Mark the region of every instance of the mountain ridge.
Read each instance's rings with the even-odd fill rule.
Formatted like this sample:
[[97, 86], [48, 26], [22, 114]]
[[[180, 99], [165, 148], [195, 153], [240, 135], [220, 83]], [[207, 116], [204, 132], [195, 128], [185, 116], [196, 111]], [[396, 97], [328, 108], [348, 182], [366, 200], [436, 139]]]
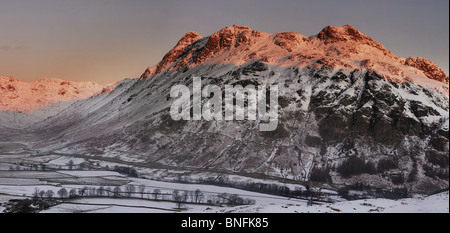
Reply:
[[91, 82], [70, 81], [52, 78], [43, 78], [28, 82], [19, 80], [12, 77], [8, 77], [0, 76], [0, 110], [15, 111], [30, 113], [37, 109], [54, 103], [86, 98], [90, 97], [102, 91], [106, 86]]
[[400, 83], [410, 81], [420, 85], [435, 89], [449, 97], [448, 78], [443, 70], [433, 62], [424, 58], [408, 57], [409, 58], [397, 57], [380, 43], [359, 31], [351, 25], [337, 26], [327, 26], [316, 35], [308, 37], [296, 32], [285, 32], [271, 34], [254, 30], [246, 26], [233, 25], [222, 29], [207, 37], [203, 37], [194, 32], [190, 32], [183, 36], [174, 48], [168, 52], [158, 64], [149, 68], [141, 75], [140, 80], [156, 76], [175, 69], [181, 70], [204, 64], [230, 64], [239, 65], [258, 60], [269, 65], [284, 67], [296, 67], [303, 68], [310, 67], [319, 68], [323, 67], [332, 69], [365, 70], [373, 70], [389, 80]]

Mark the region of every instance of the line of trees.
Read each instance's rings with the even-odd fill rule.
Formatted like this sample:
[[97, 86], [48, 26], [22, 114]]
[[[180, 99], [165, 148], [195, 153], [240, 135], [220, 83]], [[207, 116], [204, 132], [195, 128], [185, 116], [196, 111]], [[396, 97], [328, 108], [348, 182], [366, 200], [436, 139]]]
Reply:
[[28, 163], [22, 162], [9, 166], [9, 170], [12, 171], [21, 171], [19, 170], [26, 171], [43, 171], [56, 170], [54, 169], [61, 170], [88, 170], [101, 168], [100, 164], [98, 162], [94, 164], [87, 162], [76, 164], [71, 160], [66, 164], [64, 165], [60, 164], [56, 165], [57, 164], [50, 165], [52, 164], [40, 163], [41, 164], [33, 163]]
[[378, 161], [377, 166], [371, 161], [366, 161], [364, 157], [359, 157], [355, 155], [352, 155], [343, 162], [337, 168], [337, 172], [341, 174], [344, 177], [348, 178], [354, 175], [367, 174], [372, 174], [383, 173], [398, 168], [398, 161], [396, 161], [392, 158], [384, 158]]
[[40, 190], [37, 188], [35, 188], [35, 190], [32, 195], [33, 195], [33, 198], [40, 198], [42, 199], [46, 198], [51, 199], [53, 198], [55, 194], [54, 191], [50, 190], [44, 191], [46, 190]]
[[48, 164], [41, 163], [43, 164], [36, 164], [34, 163], [30, 164], [22, 162], [18, 163], [17, 163], [14, 165], [9, 166], [9, 170], [12, 171], [22, 171], [20, 170], [27, 171], [33, 171], [31, 170], [40, 171], [45, 171], [49, 169], [47, 165]]
[[[77, 164], [74, 163], [73, 160], [69, 160], [66, 164], [62, 164], [30, 163], [22, 162], [9, 166], [9, 171], [21, 171], [19, 170], [28, 171], [39, 171], [60, 170], [90, 170], [101, 169], [102, 167], [99, 162], [94, 163], [87, 161]], [[120, 166], [115, 165], [112, 169], [107, 166], [103, 167], [103, 169], [110, 170], [111, 170], [134, 177], [138, 177], [138, 173], [136, 169], [132, 167]]]
[[337, 170], [342, 176], [347, 178], [352, 176], [353, 175], [359, 175], [364, 173], [369, 174], [376, 174], [377, 172], [376, 166], [375, 166], [373, 162], [369, 161], [365, 162], [367, 161], [362, 157], [359, 157], [355, 155], [354, 155], [352, 156], [351, 156], [340, 165], [337, 169]]
[[[226, 176], [222, 176], [218, 177], [211, 177], [204, 179], [200, 178], [192, 183], [196, 183], [236, 188], [249, 191], [274, 195], [307, 200], [313, 199], [314, 201], [331, 202], [331, 200], [329, 197], [331, 194], [324, 193], [319, 189], [314, 189], [307, 185], [304, 190], [299, 188], [291, 189], [288, 186], [271, 183], [252, 182], [244, 181], [237, 181], [231, 180]], [[181, 178], [185, 181], [187, 179]]]
[[176, 202], [177, 208], [181, 208], [185, 203], [206, 204], [216, 206], [220, 206], [225, 205], [230, 206], [249, 205], [253, 205], [257, 202], [253, 199], [246, 199], [242, 198], [237, 194], [233, 194], [223, 193], [216, 195], [211, 195], [205, 196], [200, 190], [192, 191], [184, 191], [174, 190], [172, 194], [172, 201]]
[[175, 190], [171, 193], [164, 193], [159, 189], [155, 189], [150, 192], [145, 192], [146, 190], [144, 185], [135, 186], [132, 184], [128, 184], [123, 187], [118, 186], [112, 187], [92, 187], [74, 188], [70, 189], [62, 188], [57, 191], [56, 194], [51, 190], [39, 190], [37, 187], [33, 193], [33, 199], [54, 199], [56, 196], [62, 199], [68, 198], [91, 197], [101, 197], [124, 198], [137, 198], [150, 200], [169, 201], [176, 202], [177, 208], [181, 208], [185, 204], [191, 203], [194, 204], [202, 204], [215, 205], [219, 206], [224, 205], [234, 206], [241, 205], [253, 205], [257, 202], [252, 199], [245, 199], [236, 194], [230, 194], [224, 193], [216, 195], [205, 195], [202, 191], [198, 189], [194, 191], [185, 191]]

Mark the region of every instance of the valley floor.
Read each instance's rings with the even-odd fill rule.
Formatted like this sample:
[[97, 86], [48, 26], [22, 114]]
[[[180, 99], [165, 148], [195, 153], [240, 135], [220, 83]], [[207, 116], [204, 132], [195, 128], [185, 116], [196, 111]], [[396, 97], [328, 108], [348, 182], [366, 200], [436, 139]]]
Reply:
[[[180, 182], [177, 177], [187, 174], [189, 178], [197, 179], [220, 175], [214, 174], [185, 172], [181, 171], [169, 171], [165, 169], [138, 168], [141, 178], [132, 177], [110, 170], [100, 170], [101, 167], [113, 167], [120, 164], [101, 161], [93, 161], [100, 167], [95, 170], [71, 170], [65, 167], [71, 159], [76, 166], [86, 160], [57, 155], [49, 155], [36, 157], [30, 156], [30, 152], [24, 150], [24, 146], [20, 144], [4, 144], [0, 149], [4, 150], [0, 155], [0, 213], [8, 208], [8, 201], [14, 199], [23, 199], [32, 198], [34, 192], [51, 190], [59, 203], [45, 210], [39, 212], [44, 213], [113, 213], [117, 212], [134, 213], [268, 213], [449, 213], [449, 191], [429, 196], [416, 195], [412, 198], [395, 200], [381, 199], [372, 199], [348, 201], [338, 196], [336, 191], [322, 189], [322, 193], [329, 194], [329, 199], [332, 203], [320, 202], [310, 203], [306, 200], [297, 199], [266, 194], [234, 188], [203, 184], [191, 184]], [[248, 183], [252, 182], [287, 186], [292, 190], [305, 190], [304, 185], [285, 183], [278, 181], [236, 176], [228, 176], [231, 181]], [[219, 203], [227, 198], [220, 198], [225, 194], [229, 196], [233, 195], [250, 202], [235, 206]], [[174, 190], [190, 193], [189, 200], [180, 206], [173, 200]], [[121, 195], [115, 198], [111, 190], [118, 187], [124, 192], [129, 185], [135, 186], [135, 191], [130, 195]], [[76, 190], [77, 197], [67, 198], [60, 198], [58, 193], [64, 187], [67, 191]], [[194, 202], [191, 194], [198, 189], [203, 197], [201, 202]], [[98, 189], [109, 189], [109, 193], [98, 194]], [[77, 193], [82, 189], [87, 189], [84, 194]], [[159, 196], [155, 198], [154, 194], [158, 190]], [[36, 163], [40, 166], [30, 166]]]
[[[0, 213], [5, 209], [7, 201], [11, 199], [20, 199], [31, 198], [35, 189], [44, 190], [52, 190], [56, 196], [57, 191], [64, 187], [68, 190], [73, 189], [79, 189], [83, 187], [94, 188], [99, 188], [99, 185], [83, 185], [54, 183], [46, 181], [51, 176], [54, 182], [58, 176], [70, 174], [75, 180], [81, 178], [82, 182], [90, 181], [109, 180], [115, 182], [122, 182], [122, 188], [127, 184], [145, 187], [146, 192], [152, 192], [152, 190], [159, 189], [163, 195], [156, 200], [152, 199], [151, 194], [142, 194], [136, 193], [129, 197], [114, 198], [110, 197], [84, 197], [60, 199], [61, 203], [43, 211], [40, 213], [114, 213], [118, 212], [133, 213], [265, 213], [449, 213], [449, 191], [429, 196], [417, 196], [410, 198], [396, 200], [380, 199], [371, 199], [351, 201], [340, 199], [331, 204], [325, 203], [318, 203], [308, 206], [308, 201], [252, 192], [231, 188], [221, 187], [210, 185], [199, 185], [157, 181], [125, 177], [119, 173], [102, 171], [75, 172], [8, 172], [2, 171], [0, 175], [0, 202], [4, 204], [0, 209]], [[203, 204], [185, 203], [180, 209], [171, 199], [171, 194], [176, 190], [194, 191], [199, 188], [204, 195], [211, 196], [223, 193], [236, 194], [243, 198], [250, 198], [257, 202], [253, 205], [229, 206], [224, 205], [218, 206]], [[9, 178], [5, 176], [13, 176], [22, 178]]]
[[[83, 198], [76, 200], [65, 202], [40, 212], [41, 213], [449, 213], [449, 193], [445, 192], [427, 197], [419, 197], [396, 200], [378, 199], [372, 199], [340, 202], [332, 204], [325, 204], [309, 206], [305, 202], [301, 202], [284, 199], [274, 199], [268, 203], [245, 206], [233, 207], [219, 207], [189, 204], [181, 210], [176, 208], [175, 204], [171, 202], [152, 201], [131, 199], [97, 198]], [[10, 198], [3, 195], [0, 198], [3, 201]], [[0, 211], [3, 211], [4, 207], [0, 207]]]
[[[308, 206], [305, 202], [294, 202], [290, 200], [274, 199], [271, 203], [265, 204], [257, 204], [253, 206], [229, 207], [210, 207], [191, 205], [187, 206], [185, 210], [179, 212], [196, 213], [376, 213], [449, 213], [449, 192], [445, 192], [427, 197], [420, 197], [397, 200], [378, 199], [374, 199], [340, 202], [328, 205], [328, 204]], [[124, 212], [133, 213], [145, 213], [174, 212], [174, 203], [163, 203], [148, 201], [125, 200], [105, 199], [100, 198], [91, 200], [81, 199], [71, 204], [63, 204], [53, 207], [48, 210], [42, 211], [42, 213], [77, 212], [102, 213]]]

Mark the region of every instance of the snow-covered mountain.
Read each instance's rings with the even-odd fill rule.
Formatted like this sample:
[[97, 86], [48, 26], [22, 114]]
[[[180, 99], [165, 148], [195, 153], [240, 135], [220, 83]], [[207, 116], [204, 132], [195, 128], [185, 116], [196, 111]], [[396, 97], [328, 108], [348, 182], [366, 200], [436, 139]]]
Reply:
[[0, 110], [18, 111], [28, 113], [40, 108], [56, 102], [62, 102], [77, 99], [87, 98], [103, 90], [104, 86], [93, 82], [82, 82], [68, 81], [57, 79], [41, 79], [29, 82], [20, 81], [14, 78], [0, 76]]
[[[188, 32], [157, 65], [147, 69], [140, 79], [123, 80], [110, 92], [83, 100], [49, 106], [28, 115], [4, 112], [0, 120], [0, 141], [24, 142], [40, 155], [55, 153], [84, 156], [140, 166], [218, 172], [263, 177], [276, 177], [299, 181], [316, 181], [339, 187], [355, 184], [388, 189], [406, 187], [409, 191], [429, 193], [448, 187], [449, 118], [448, 85], [445, 73], [434, 63], [422, 58], [402, 58], [394, 55], [379, 43], [350, 26], [329, 26], [316, 35], [308, 37], [292, 32], [271, 34], [252, 30], [247, 27], [235, 25], [203, 38], [195, 32]], [[177, 84], [184, 84], [192, 88], [192, 79], [196, 76], [202, 77], [203, 85], [214, 84], [222, 87], [227, 84], [279, 85], [279, 127], [274, 132], [259, 132], [260, 121], [174, 121], [168, 112], [174, 99], [170, 98], [171, 87]]]
[[[445, 72], [435, 64], [427, 59], [414, 57], [404, 58], [395, 56], [380, 43], [360, 32], [351, 25], [339, 26], [329, 26], [323, 29], [319, 34], [308, 37], [298, 33], [290, 32], [271, 34], [252, 30], [248, 27], [235, 25], [221, 30], [208, 37], [203, 38], [195, 32], [188, 32], [163, 59], [160, 63], [147, 69], [140, 79], [142, 79], [163, 74], [173, 70], [193, 67], [201, 65], [230, 64], [237, 66], [241, 66], [253, 61], [261, 61], [267, 65], [287, 68], [318, 69], [345, 70], [349, 71], [358, 70], [362, 71], [373, 70], [390, 81], [399, 83], [410, 81], [419, 85], [435, 89], [448, 97], [449, 92]], [[435, 82], [428, 79], [437, 80]]]

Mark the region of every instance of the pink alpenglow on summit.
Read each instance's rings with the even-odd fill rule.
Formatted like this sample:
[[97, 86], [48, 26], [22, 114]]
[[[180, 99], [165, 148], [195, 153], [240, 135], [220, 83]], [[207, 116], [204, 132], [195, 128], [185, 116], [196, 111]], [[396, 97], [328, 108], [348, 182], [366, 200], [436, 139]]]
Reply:
[[17, 111], [26, 113], [30, 113], [35, 110], [42, 107], [58, 102], [68, 101], [78, 99], [88, 98], [102, 91], [105, 87], [105, 86], [92, 82], [84, 82], [68, 81], [57, 79], [41, 79], [29, 82], [20, 81], [14, 78], [0, 76], [0, 111]]
[[308, 68], [326, 68], [334, 70], [372, 70], [383, 76], [388, 80], [393, 82], [402, 83], [410, 81], [419, 85], [435, 89], [448, 97], [449, 91], [445, 72], [433, 62], [423, 58], [410, 57], [408, 58], [398, 57], [388, 50], [380, 43], [349, 25], [341, 26], [327, 26], [319, 34], [308, 37], [295, 32], [286, 32], [272, 34], [253, 30], [245, 26], [234, 25], [223, 29], [207, 37], [202, 37], [194, 32], [187, 33], [167, 55], [156, 65], [147, 69], [140, 78], [145, 79], [175, 70], [180, 70], [196, 66], [218, 64], [230, 64], [239, 66], [252, 61], [260, 61], [272, 66]]

